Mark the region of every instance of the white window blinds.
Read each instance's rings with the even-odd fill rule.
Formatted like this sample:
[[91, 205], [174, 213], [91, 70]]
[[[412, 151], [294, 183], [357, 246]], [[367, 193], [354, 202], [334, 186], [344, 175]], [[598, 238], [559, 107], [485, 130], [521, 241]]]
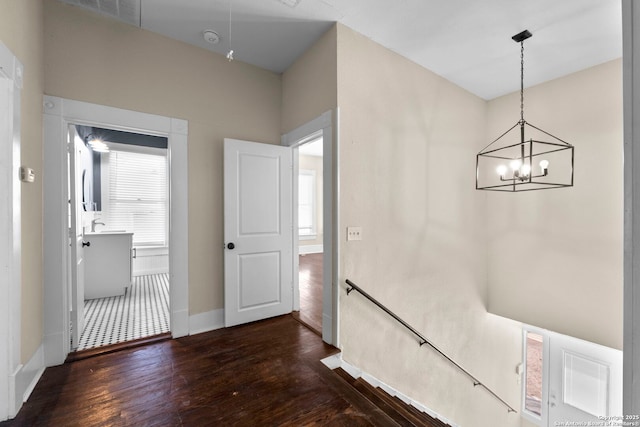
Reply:
[[106, 206], [105, 218], [110, 229], [124, 230], [133, 232], [133, 242], [135, 246], [167, 246], [168, 197], [167, 164], [166, 150], [155, 150], [158, 154], [114, 150], [106, 154], [108, 163], [108, 206]]

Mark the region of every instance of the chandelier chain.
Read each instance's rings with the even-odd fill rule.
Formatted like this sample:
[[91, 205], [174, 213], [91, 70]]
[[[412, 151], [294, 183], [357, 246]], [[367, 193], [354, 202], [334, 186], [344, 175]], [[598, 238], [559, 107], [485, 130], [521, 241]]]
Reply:
[[524, 41], [521, 41], [521, 87], [520, 94], [521, 106], [520, 104], [521, 110], [521, 121], [524, 122]]

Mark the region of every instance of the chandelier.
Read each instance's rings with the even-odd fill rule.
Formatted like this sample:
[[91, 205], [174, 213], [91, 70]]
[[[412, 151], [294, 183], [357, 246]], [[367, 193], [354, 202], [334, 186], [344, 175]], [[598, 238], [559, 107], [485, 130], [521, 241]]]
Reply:
[[[511, 38], [521, 44], [521, 61], [520, 120], [513, 126], [479, 152], [476, 157], [476, 189], [481, 190], [516, 192], [568, 187], [573, 187], [574, 149], [572, 145], [529, 123], [524, 118], [524, 41], [532, 36], [531, 32], [525, 30]], [[519, 128], [519, 138], [515, 136]], [[525, 134], [529, 134], [528, 140]]]

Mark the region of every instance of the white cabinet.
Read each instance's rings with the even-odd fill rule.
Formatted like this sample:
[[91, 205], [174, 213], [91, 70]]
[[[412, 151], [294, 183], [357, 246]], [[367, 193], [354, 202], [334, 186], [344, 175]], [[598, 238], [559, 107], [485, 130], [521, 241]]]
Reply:
[[94, 299], [122, 295], [131, 284], [132, 276], [132, 241], [133, 233], [121, 232], [104, 232], [100, 233], [86, 233], [83, 240], [90, 244], [84, 247], [85, 273], [85, 299]]

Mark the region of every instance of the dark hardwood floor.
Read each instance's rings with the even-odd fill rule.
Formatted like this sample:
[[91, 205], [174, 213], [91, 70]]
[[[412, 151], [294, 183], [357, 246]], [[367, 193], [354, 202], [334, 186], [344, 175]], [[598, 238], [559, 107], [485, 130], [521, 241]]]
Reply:
[[318, 336], [288, 315], [272, 319], [101, 355], [47, 369], [27, 402], [14, 420], [3, 422], [0, 426], [283, 426], [322, 425], [347, 426], [389, 425], [379, 410], [358, 402], [348, 393], [336, 386], [336, 375], [319, 361], [338, 350], [322, 342]]
[[321, 335], [322, 329], [322, 310], [323, 264], [322, 253], [299, 255], [299, 279], [300, 301], [300, 312], [293, 315]]

